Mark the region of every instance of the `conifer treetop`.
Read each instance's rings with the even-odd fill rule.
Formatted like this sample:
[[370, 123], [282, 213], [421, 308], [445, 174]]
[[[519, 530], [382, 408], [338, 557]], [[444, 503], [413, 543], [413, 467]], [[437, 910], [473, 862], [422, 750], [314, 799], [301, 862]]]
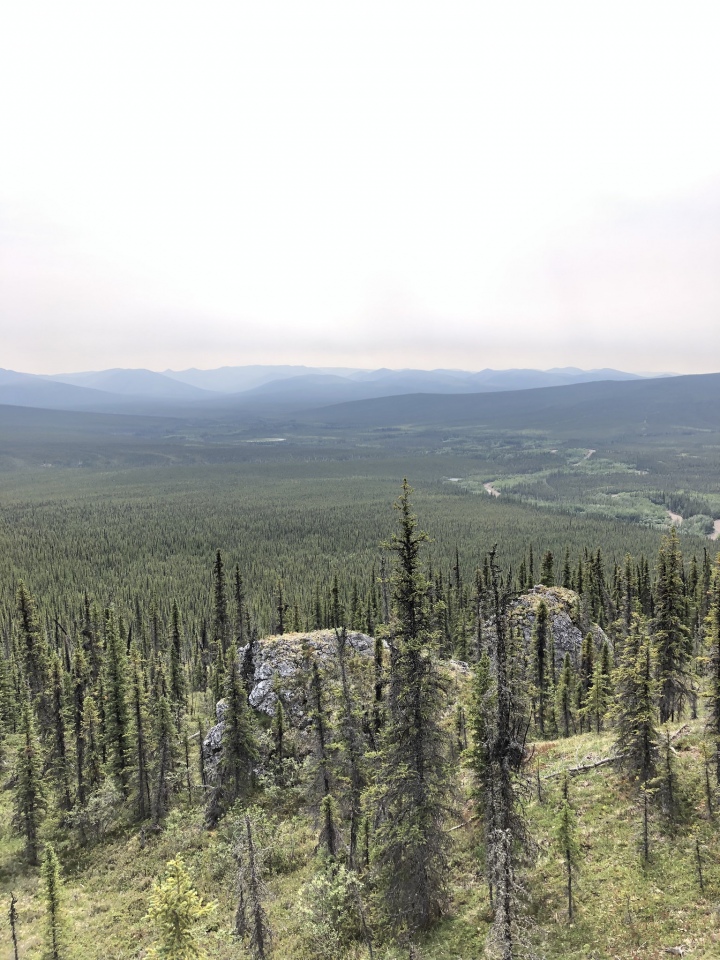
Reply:
[[155, 960], [203, 960], [208, 956], [198, 939], [199, 921], [211, 914], [217, 908], [215, 903], [204, 903], [193, 887], [182, 859], [178, 856], [167, 863], [167, 873], [165, 878], [155, 883], [150, 898], [150, 904], [146, 918], [156, 925], [160, 941], [148, 951], [146, 956]]

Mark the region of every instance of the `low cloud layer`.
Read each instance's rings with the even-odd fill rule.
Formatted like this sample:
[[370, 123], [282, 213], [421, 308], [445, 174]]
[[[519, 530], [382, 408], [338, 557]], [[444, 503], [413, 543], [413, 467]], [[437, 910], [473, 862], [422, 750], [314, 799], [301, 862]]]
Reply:
[[720, 131], [713, 121], [720, 69], [713, 45], [720, 11], [703, 4], [678, 18], [655, 3], [609, 3], [596, 11], [570, 2], [486, 6], [463, 2], [441, 10], [432, 3], [282, 4], [273, 12], [265, 5], [128, 4], [111, 11], [81, 1], [56, 9], [30, 2], [1, 15], [0, 82], [14, 93], [0, 107], [5, 146], [0, 157], [0, 282], [1, 366], [37, 372], [122, 366], [176, 367], [272, 362], [424, 367], [597, 366], [701, 372], [715, 369], [720, 294]]

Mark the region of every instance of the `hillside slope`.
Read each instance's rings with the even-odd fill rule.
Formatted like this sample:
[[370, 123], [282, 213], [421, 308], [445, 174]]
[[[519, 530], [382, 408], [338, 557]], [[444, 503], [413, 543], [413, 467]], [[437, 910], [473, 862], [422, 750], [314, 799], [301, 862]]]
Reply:
[[[686, 819], [675, 827], [656, 816], [651, 827], [651, 862], [644, 868], [639, 848], [640, 815], [633, 795], [607, 765], [591, 769], [592, 762], [609, 754], [611, 736], [588, 734], [536, 744], [532, 775], [540, 777], [541, 801], [535, 783], [529, 783], [527, 810], [539, 856], [526, 878], [530, 894], [531, 939], [538, 954], [549, 960], [615, 960], [664, 960], [672, 952], [699, 960], [715, 960], [720, 950], [720, 926], [716, 906], [720, 893], [717, 823], [706, 819], [697, 774], [701, 723], [696, 720], [676, 743], [681, 786], [690, 807]], [[202, 938], [214, 960], [233, 960], [251, 955], [233, 936], [235, 908], [233, 838], [241, 819], [240, 809], [213, 831], [205, 831], [196, 802], [201, 791], [193, 772], [195, 798], [190, 809], [181, 797], [163, 832], [144, 834], [115, 825], [110, 815], [99, 842], [75, 849], [67, 843], [56, 843], [65, 878], [64, 911], [72, 960], [124, 960], [141, 957], [153, 941], [153, 929], [145, 919], [152, 882], [163, 874], [167, 860], [182, 855], [198, 893], [218, 905]], [[267, 913], [274, 936], [274, 956], [290, 960], [309, 960], [303, 886], [310, 879], [317, 827], [312, 818], [283, 804], [277, 792], [253, 797], [255, 814], [266, 817], [279, 858], [268, 874]], [[415, 937], [418, 959], [429, 960], [482, 957], [490, 919], [488, 892], [478, 858], [481, 838], [465, 775], [460, 786], [465, 800], [456, 822], [448, 824], [453, 840], [450, 912], [428, 937]], [[0, 793], [0, 886], [4, 898], [12, 888], [18, 899], [20, 958], [40, 960], [45, 910], [36, 873], [22, 863], [20, 840], [10, 833], [9, 790]], [[570, 779], [570, 799], [576, 811], [582, 858], [576, 882], [574, 921], [568, 923], [564, 865], [554, 840], [562, 770], [588, 766]], [[408, 950], [389, 943], [379, 948], [380, 931], [375, 931], [375, 958], [406, 960]], [[364, 960], [370, 955], [360, 942], [345, 957]], [[703, 870], [703, 891], [699, 884], [697, 850]]]
[[304, 420], [313, 420], [338, 428], [387, 427], [398, 425], [444, 425], [481, 424], [501, 429], [526, 429], [583, 432], [591, 439], [631, 431], [639, 433], [666, 431], [671, 427], [678, 428], [720, 430], [720, 373], [636, 381], [605, 381], [556, 387], [543, 387], [531, 390], [459, 395], [435, 395], [419, 394], [346, 403], [313, 410], [301, 415]]

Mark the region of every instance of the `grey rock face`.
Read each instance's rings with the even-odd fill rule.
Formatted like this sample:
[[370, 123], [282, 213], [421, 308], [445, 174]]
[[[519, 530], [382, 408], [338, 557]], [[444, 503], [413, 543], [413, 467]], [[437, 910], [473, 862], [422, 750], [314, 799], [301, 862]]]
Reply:
[[[334, 630], [321, 630], [305, 633], [294, 633], [267, 637], [257, 643], [255, 649], [253, 686], [249, 695], [249, 702], [256, 709], [273, 716], [276, 709], [278, 688], [282, 690], [284, 706], [296, 713], [300, 710], [299, 698], [292, 682], [298, 672], [302, 669], [309, 653], [323, 666], [334, 661], [336, 656], [336, 636]], [[358, 632], [348, 632], [346, 636], [348, 648], [363, 656], [372, 657], [374, 650], [374, 638]], [[241, 661], [247, 648], [243, 647], [239, 652]]]
[[[583, 633], [576, 623], [579, 607], [579, 596], [574, 591], [561, 587], [549, 587], [537, 585], [513, 603], [510, 613], [511, 622], [522, 630], [525, 642], [528, 646], [532, 641], [532, 635], [536, 620], [537, 608], [541, 600], [545, 602], [549, 612], [549, 622], [554, 642], [556, 668], [561, 666], [566, 653], [570, 654], [573, 663], [577, 664], [584, 637]], [[594, 636], [596, 648], [600, 646], [607, 638], [603, 630], [596, 625], [591, 625], [590, 630]]]
[[[303, 716], [303, 685], [298, 682], [300, 672], [306, 668], [308, 657], [314, 658], [322, 668], [336, 664], [337, 639], [334, 629], [303, 633], [293, 633], [267, 637], [255, 642], [253, 652], [254, 666], [249, 701], [253, 708], [270, 716], [275, 714], [279, 692], [282, 696], [283, 707], [299, 722]], [[205, 769], [208, 782], [215, 782], [222, 749], [222, 738], [225, 724], [224, 719], [227, 706], [222, 698], [216, 706], [217, 724], [210, 729], [203, 743]], [[347, 632], [346, 637], [348, 651], [370, 658], [374, 653], [375, 638], [358, 632]], [[239, 664], [243, 662], [249, 647], [245, 646], [238, 651]]]
[[202, 744], [204, 768], [208, 782], [215, 782], [217, 775], [217, 770], [222, 750], [222, 739], [225, 726], [224, 718], [227, 708], [226, 700], [222, 699], [216, 704], [216, 715], [218, 723], [209, 730]]

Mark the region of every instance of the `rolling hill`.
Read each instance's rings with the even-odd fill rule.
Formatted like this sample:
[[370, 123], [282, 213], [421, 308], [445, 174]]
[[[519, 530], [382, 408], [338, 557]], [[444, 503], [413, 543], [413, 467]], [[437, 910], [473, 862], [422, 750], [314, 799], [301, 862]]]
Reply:
[[537, 389], [456, 395], [416, 394], [343, 403], [307, 411], [300, 416], [306, 421], [315, 421], [336, 429], [383, 428], [401, 425], [482, 425], [509, 430], [552, 430], [556, 433], [584, 433], [589, 439], [629, 430], [641, 434], [670, 428], [694, 430], [720, 430], [720, 374], [705, 374], [648, 380], [626, 381], [603, 381]]
[[550, 371], [516, 370], [470, 372], [458, 370], [364, 370], [258, 365], [252, 366], [159, 373], [144, 369], [112, 369], [90, 372], [37, 375], [0, 369], [0, 403], [38, 408], [166, 415], [178, 411], [188, 415], [193, 408], [212, 416], [224, 407], [252, 412], [256, 415], [287, 416], [299, 411], [326, 405], [411, 394], [467, 394], [531, 389], [587, 382], [637, 380], [638, 376], [613, 370], [584, 371], [571, 368]]

